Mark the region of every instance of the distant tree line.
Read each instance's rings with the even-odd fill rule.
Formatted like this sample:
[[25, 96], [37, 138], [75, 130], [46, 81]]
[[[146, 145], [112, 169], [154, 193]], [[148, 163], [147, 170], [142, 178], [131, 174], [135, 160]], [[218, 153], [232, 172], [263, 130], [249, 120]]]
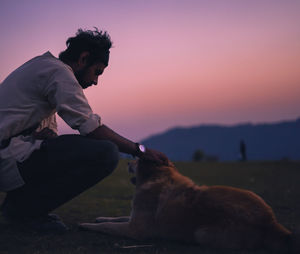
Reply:
[[[202, 149], [198, 149], [194, 151], [192, 158], [192, 160], [197, 162], [204, 161], [217, 161], [219, 160], [218, 156], [212, 155], [207, 155]], [[245, 142], [243, 139], [241, 139], [239, 145], [239, 161], [247, 161], [246, 143]]]
[[202, 149], [198, 149], [193, 153], [192, 160], [196, 162], [205, 161], [219, 161], [219, 160], [218, 156], [213, 155], [209, 155], [205, 154], [205, 153]]

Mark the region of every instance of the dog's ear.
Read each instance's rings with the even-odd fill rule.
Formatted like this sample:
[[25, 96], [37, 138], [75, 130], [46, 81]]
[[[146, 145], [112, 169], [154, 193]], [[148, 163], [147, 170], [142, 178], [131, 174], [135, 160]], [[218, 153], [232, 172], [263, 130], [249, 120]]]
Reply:
[[173, 167], [175, 167], [175, 165], [169, 160], [168, 159], [167, 164], [166, 166]]

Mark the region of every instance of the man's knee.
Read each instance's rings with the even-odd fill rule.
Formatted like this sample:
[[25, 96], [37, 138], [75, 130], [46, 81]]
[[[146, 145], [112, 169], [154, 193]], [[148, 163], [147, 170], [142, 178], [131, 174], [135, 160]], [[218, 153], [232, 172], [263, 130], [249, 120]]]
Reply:
[[109, 141], [98, 141], [96, 145], [94, 146], [93, 155], [94, 160], [93, 163], [95, 165], [94, 169], [97, 171], [95, 173], [101, 178], [105, 177], [111, 174], [117, 166], [119, 159], [119, 151], [117, 146], [113, 143]]
[[90, 150], [88, 155], [83, 162], [79, 162], [80, 166], [81, 167], [77, 167], [77, 170], [72, 170], [71, 173], [77, 176], [82, 177], [82, 180], [86, 179], [86, 182], [89, 182], [89, 186], [92, 186], [111, 174], [117, 166], [119, 159], [119, 154], [118, 147], [113, 143], [109, 141], [100, 141], [92, 144], [92, 150]]
[[119, 151], [117, 146], [113, 143], [109, 141], [106, 141], [105, 148], [105, 156], [104, 160], [106, 165], [105, 164], [107, 175], [111, 174], [117, 166], [117, 165], [119, 161]]

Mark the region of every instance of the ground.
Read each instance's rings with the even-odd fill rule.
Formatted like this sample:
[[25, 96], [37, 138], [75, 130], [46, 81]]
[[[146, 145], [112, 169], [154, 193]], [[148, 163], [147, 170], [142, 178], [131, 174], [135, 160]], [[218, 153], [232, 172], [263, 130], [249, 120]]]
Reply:
[[[92, 222], [97, 216], [115, 216], [128, 215], [130, 211], [130, 204], [134, 191], [134, 186], [129, 182], [130, 176], [127, 172], [127, 161], [123, 159], [113, 174], [103, 181], [83, 194], [56, 210], [55, 213], [59, 214], [71, 229], [69, 233], [61, 235], [40, 235], [30, 231], [13, 227], [0, 217], [0, 254], [22, 253], [27, 254], [48, 254], [105, 253], [112, 254], [123, 253], [156, 254], [180, 253], [203, 254], [266, 254], [263, 250], [253, 252], [249, 251], [221, 251], [204, 249], [199, 246], [172, 242], [156, 241], [139, 242], [127, 239], [111, 237], [94, 232], [79, 231], [77, 226], [78, 222]], [[181, 162], [174, 163], [181, 173], [192, 178], [197, 184], [214, 185], [228, 185], [252, 190], [261, 196], [272, 206], [279, 221], [288, 228], [292, 230], [300, 225], [300, 206], [299, 202], [300, 198], [300, 162], [281, 161], [281, 162]], [[0, 203], [4, 197], [4, 193], [0, 193]]]

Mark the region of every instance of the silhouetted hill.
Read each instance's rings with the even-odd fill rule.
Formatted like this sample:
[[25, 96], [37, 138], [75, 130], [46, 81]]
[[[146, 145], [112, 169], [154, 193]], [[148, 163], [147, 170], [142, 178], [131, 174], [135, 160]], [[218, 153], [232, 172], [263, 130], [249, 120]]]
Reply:
[[196, 149], [202, 149], [208, 155], [212, 155], [216, 156], [221, 160], [237, 160], [239, 157], [239, 146], [241, 138], [245, 141], [247, 150], [247, 156], [249, 160], [279, 160], [285, 158], [296, 160], [300, 160], [300, 118], [294, 121], [286, 121], [277, 123], [259, 124], [243, 124], [231, 126], [213, 125], [201, 125], [196, 127], [184, 128], [174, 128], [160, 134], [154, 135], [141, 141], [142, 144], [165, 153], [171, 160], [191, 160], [193, 154]]

